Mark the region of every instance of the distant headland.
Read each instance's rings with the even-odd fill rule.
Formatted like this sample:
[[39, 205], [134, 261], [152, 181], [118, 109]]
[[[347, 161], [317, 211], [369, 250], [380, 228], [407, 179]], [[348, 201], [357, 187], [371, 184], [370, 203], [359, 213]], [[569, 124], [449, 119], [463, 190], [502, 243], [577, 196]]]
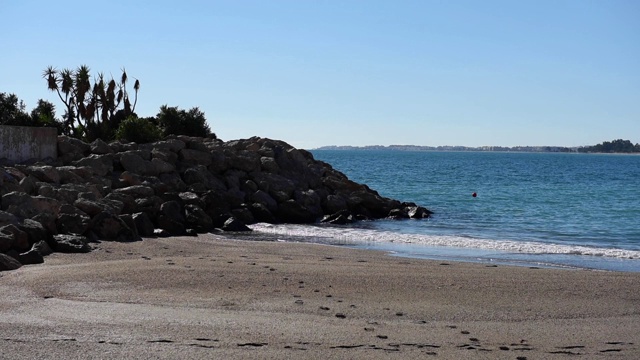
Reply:
[[640, 153], [640, 144], [634, 144], [628, 140], [617, 139], [619, 140], [608, 141], [592, 146], [569, 147], [557, 146], [517, 146], [513, 147], [493, 146], [470, 147], [464, 146], [430, 146], [408, 145], [390, 145], [386, 146], [380, 145], [358, 146], [337, 146], [335, 145], [319, 147], [311, 150], [378, 150], [401, 151], [480, 151], [503, 152], [536, 152], [567, 153]]

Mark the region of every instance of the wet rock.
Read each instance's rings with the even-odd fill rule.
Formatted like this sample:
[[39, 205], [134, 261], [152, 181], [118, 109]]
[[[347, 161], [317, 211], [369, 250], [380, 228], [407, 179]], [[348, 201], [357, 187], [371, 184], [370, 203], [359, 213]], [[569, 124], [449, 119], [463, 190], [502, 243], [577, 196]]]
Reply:
[[226, 220], [222, 228], [222, 230], [229, 232], [244, 232], [253, 231], [243, 223], [237, 219], [233, 217], [230, 217], [230, 218]]

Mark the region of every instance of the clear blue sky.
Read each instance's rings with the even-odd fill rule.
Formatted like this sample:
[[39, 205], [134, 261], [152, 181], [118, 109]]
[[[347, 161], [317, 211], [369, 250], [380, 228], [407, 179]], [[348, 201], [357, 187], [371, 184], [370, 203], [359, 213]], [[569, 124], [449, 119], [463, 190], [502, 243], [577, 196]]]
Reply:
[[40, 75], [46, 67], [73, 68], [86, 63], [93, 71], [119, 76], [121, 67], [142, 83], [136, 112], [141, 116], [155, 115], [162, 104], [186, 109], [197, 106], [204, 111], [213, 131], [224, 140], [261, 136], [284, 140], [297, 147], [312, 148], [324, 145], [355, 145], [392, 144], [481, 146], [486, 145], [589, 145], [620, 138], [640, 143], [640, 0], [573, 0], [379, 1], [375, 0], [295, 1], [90, 1], [0, 1], [0, 31], [2, 38], [0, 56], [0, 92], [15, 93], [31, 110], [40, 97], [56, 103], [61, 116], [63, 108]]

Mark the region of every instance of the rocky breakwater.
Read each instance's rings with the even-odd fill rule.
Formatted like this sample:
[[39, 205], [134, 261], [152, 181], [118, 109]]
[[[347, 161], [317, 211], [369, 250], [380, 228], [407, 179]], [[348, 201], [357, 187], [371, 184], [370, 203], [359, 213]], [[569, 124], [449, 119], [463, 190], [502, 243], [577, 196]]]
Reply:
[[365, 185], [355, 183], [326, 163], [315, 160], [309, 151], [296, 149], [281, 141], [255, 137], [250, 139], [225, 142], [215, 139], [179, 136], [148, 144], [95, 141], [89, 144], [66, 136], [58, 136], [58, 160], [0, 167], [0, 270], [12, 270], [22, 265], [44, 262], [43, 257], [53, 252], [87, 252], [91, 250], [90, 243], [103, 240], [120, 241], [136, 241], [143, 237], [189, 235], [214, 231], [248, 231], [247, 225], [258, 222], [279, 223], [313, 223], [319, 221], [341, 224], [362, 220], [391, 217], [396, 219], [429, 217], [431, 211], [412, 203], [406, 203], [383, 197]]

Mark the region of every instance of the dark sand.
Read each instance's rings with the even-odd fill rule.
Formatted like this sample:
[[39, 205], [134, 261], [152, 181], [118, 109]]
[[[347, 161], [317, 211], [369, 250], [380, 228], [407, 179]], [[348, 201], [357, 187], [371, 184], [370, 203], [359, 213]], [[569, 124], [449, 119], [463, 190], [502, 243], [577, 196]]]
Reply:
[[399, 359], [422, 358], [461, 359], [561, 359], [640, 358], [640, 273], [525, 268], [396, 258], [378, 252], [308, 244], [235, 241], [209, 235], [196, 238], [147, 239], [134, 243], [101, 243], [89, 254], [52, 254], [44, 264], [24, 267], [16, 271], [0, 273], [0, 359], [214, 359]]

